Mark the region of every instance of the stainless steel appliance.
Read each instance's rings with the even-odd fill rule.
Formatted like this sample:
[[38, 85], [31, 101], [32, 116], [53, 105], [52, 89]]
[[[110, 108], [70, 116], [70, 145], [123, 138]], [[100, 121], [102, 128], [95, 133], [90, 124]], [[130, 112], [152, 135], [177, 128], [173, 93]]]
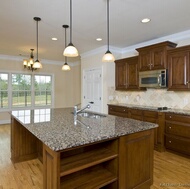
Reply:
[[166, 88], [167, 86], [167, 70], [165, 69], [161, 70], [157, 70], [145, 71], [139, 72], [139, 85], [140, 87], [153, 88]]

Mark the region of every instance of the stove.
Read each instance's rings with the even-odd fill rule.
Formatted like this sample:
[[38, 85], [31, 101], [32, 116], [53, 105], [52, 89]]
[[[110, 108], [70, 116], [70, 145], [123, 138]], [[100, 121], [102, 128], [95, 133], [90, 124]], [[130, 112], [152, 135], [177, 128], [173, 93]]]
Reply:
[[157, 110], [168, 110], [168, 107], [158, 107]]

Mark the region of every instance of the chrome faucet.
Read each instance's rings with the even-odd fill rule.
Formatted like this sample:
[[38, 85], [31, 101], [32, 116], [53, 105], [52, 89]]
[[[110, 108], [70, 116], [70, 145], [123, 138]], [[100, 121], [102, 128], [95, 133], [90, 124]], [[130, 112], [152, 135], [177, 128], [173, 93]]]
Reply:
[[89, 103], [93, 103], [91, 102], [89, 102], [86, 106], [80, 109], [78, 109], [78, 107], [80, 104], [75, 105], [74, 108], [74, 116], [75, 116], [79, 113], [83, 111], [88, 108], [89, 110], [90, 108], [91, 107]]

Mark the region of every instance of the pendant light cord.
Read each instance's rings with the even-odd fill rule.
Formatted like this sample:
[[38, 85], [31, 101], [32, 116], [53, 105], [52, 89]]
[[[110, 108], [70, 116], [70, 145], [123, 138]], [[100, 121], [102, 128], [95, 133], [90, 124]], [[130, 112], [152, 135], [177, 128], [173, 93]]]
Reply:
[[37, 33], [36, 31], [37, 35], [37, 61], [38, 59], [38, 20], [37, 22], [37, 28], [36, 26], [37, 29]]
[[70, 43], [72, 43], [72, 0], [70, 0]]
[[109, 50], [109, 0], [107, 0], [107, 38], [108, 52]]
[[[67, 40], [66, 35], [66, 30], [67, 28], [65, 26], [65, 49], [67, 47], [67, 43], [66, 38]], [[65, 56], [65, 63], [67, 63], [67, 56]]]

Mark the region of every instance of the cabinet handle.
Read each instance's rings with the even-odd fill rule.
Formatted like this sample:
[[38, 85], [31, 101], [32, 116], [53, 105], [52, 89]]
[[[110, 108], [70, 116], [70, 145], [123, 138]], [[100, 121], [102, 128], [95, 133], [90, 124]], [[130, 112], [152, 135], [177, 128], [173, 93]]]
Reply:
[[169, 143], [172, 143], [172, 141], [169, 141]]

